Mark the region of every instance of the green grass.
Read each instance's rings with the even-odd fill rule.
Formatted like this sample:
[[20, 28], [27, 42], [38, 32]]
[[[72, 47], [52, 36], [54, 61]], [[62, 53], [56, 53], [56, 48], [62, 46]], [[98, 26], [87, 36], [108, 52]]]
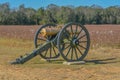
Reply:
[[[118, 63], [116, 64], [120, 66], [119, 62], [117, 61], [120, 61], [120, 57], [119, 52], [120, 54], [120, 49], [111, 47], [110, 46], [102, 47], [101, 45], [101, 47], [93, 49], [90, 49], [90, 50], [86, 58], [84, 59], [87, 60], [87, 63], [82, 65], [73, 65], [67, 66], [69, 65], [64, 65], [62, 64], [64, 61], [61, 57], [59, 61], [59, 59], [55, 61], [48, 62], [40, 59], [42, 58], [39, 55], [34, 58], [31, 60], [22, 65], [18, 65], [18, 66], [25, 67], [33, 67], [46, 68], [50, 68], [50, 67], [54, 68], [67, 67], [65, 68], [71, 67], [75, 67], [75, 68], [83, 66], [85, 67], [89, 67], [87, 65], [91, 66], [95, 66], [94, 67], [102, 64], [103, 63], [99, 63], [100, 61], [97, 63], [93, 60], [101, 60], [101, 62], [105, 63], [109, 62], [108, 63], [112, 62], [110, 63], [113, 64], [116, 62]], [[28, 53], [34, 50], [34, 46], [33, 41], [26, 40], [14, 39], [0, 38], [0, 64], [5, 65], [9, 65], [11, 61], [16, 59], [17, 58], [21, 55], [25, 55], [23, 54]], [[112, 58], [116, 58], [114, 59], [112, 60]], [[109, 60], [110, 58], [111, 60]]]

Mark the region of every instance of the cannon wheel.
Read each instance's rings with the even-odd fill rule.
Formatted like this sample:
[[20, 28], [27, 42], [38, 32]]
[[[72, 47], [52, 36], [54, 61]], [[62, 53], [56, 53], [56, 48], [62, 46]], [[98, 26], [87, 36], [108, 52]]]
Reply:
[[[41, 26], [36, 33], [35, 37], [34, 38], [34, 42], [35, 48], [37, 48], [42, 45], [43, 45], [48, 41], [50, 41], [54, 39], [56, 37], [54, 36], [44, 36], [41, 34], [41, 30], [44, 28], [51, 28], [57, 26], [54, 24], [48, 24]], [[47, 60], [51, 60], [52, 59], [60, 57], [59, 56], [58, 50], [56, 45], [52, 44], [50, 48], [47, 50], [41, 53], [40, 54], [41, 57]]]
[[[90, 39], [89, 34], [86, 28], [82, 25], [78, 23], [72, 23], [74, 22], [70, 23], [69, 23], [64, 26], [58, 35], [57, 43], [59, 51], [64, 59], [69, 62], [78, 61], [83, 60], [83, 58], [87, 55], [90, 45]], [[64, 45], [64, 50], [62, 46]]]

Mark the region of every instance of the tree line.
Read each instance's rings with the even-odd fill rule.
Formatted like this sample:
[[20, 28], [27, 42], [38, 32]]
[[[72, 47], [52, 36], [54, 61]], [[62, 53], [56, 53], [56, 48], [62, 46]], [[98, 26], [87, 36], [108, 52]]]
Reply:
[[120, 24], [120, 6], [111, 6], [107, 8], [102, 8], [102, 7], [97, 5], [87, 6], [82, 6], [76, 7], [69, 5], [71, 6], [58, 6], [54, 4], [51, 4], [46, 7], [45, 8], [41, 7], [38, 9], [37, 10], [32, 8], [25, 8], [24, 4], [20, 5], [18, 8], [12, 9], [10, 7], [9, 3], [2, 3], [4, 4], [0, 4], [0, 25], [37, 25], [49, 23], [64, 24], [70, 22], [78, 22], [82, 24]]

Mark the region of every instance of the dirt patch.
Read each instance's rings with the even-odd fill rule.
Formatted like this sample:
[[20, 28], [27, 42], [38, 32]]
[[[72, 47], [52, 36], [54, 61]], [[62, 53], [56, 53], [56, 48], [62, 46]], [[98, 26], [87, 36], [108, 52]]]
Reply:
[[3, 80], [119, 80], [120, 78], [120, 68], [116, 66], [117, 67], [115, 67], [108, 65], [93, 67], [82, 67], [70, 69], [71, 68], [61, 68], [55, 69], [49, 68], [51, 69], [47, 68], [49, 69], [41, 68], [22, 68], [14, 66], [6, 66], [8, 67], [0, 65], [0, 79]]

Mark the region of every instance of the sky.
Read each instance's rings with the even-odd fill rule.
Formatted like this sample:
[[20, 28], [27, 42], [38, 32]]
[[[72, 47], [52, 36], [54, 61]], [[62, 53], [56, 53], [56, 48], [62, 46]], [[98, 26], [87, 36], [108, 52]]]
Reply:
[[94, 4], [98, 5], [104, 8], [106, 8], [110, 6], [112, 6], [119, 5], [120, 7], [120, 0], [0, 0], [0, 4], [2, 4], [8, 2], [10, 4], [10, 8], [17, 8], [19, 5], [24, 4], [26, 8], [27, 7], [30, 7], [36, 9], [41, 8], [39, 7], [44, 7], [44, 9], [47, 5], [51, 4], [55, 4], [59, 6], [65, 6], [72, 5], [76, 7], [81, 6], [90, 6]]

